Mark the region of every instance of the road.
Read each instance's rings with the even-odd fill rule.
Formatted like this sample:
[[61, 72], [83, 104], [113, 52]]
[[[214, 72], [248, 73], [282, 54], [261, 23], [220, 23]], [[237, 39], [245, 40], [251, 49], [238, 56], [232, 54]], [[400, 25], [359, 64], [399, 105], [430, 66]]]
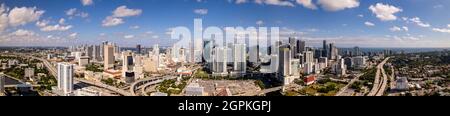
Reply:
[[394, 69], [395, 70], [393, 66], [391, 66], [391, 70], [390, 83], [390, 90], [394, 90], [395, 88], [395, 84], [396, 80], [395, 82], [395, 76], [394, 71], [395, 73]]
[[276, 87], [265, 89], [258, 91], [250, 93], [243, 94], [243, 96], [254, 96], [261, 95], [272, 92], [277, 91], [283, 89], [283, 86], [279, 86], [277, 87]]
[[[385, 60], [380, 63], [377, 67], [377, 71], [375, 76], [375, 80], [373, 86], [371, 90], [368, 94], [367, 96], [381, 96], [384, 92], [386, 88], [387, 82], [387, 77], [383, 68], [384, 64], [391, 58], [389, 57], [388, 56]], [[383, 78], [380, 78], [381, 73], [383, 73]]]
[[360, 79], [358, 78], [360, 77], [365, 74], [363, 73], [364, 74], [359, 74], [354, 78], [345, 86], [339, 90], [335, 96], [349, 96], [342, 93], [346, 92], [344, 91], [346, 90], [355, 82]]
[[[120, 94], [124, 96], [130, 96], [132, 95], [124, 90], [111, 86], [104, 84], [100, 82], [93, 82], [81, 79], [75, 78], [74, 77], [74, 81], [75, 83], [80, 82], [95, 86], [102, 88], [107, 89], [116, 93]], [[44, 59], [32, 56], [22, 56], [25, 57], [30, 57], [30, 58], [39, 60], [44, 63], [45, 67], [48, 69], [50, 74], [57, 78], [57, 72], [56, 68], [52, 65], [51, 64], [51, 63]]]
[[[166, 77], [152, 78], [150, 78], [142, 79], [137, 81], [132, 84], [131, 84], [130, 88], [130, 92], [132, 96], [137, 96], [136, 91], [137, 90], [141, 89], [146, 86], [140, 86], [143, 85], [147, 85], [147, 86], [157, 84], [163, 82], [165, 80], [174, 79], [178, 77], [175, 76], [170, 76]], [[147, 84], [147, 83], [151, 83], [152, 84]]]

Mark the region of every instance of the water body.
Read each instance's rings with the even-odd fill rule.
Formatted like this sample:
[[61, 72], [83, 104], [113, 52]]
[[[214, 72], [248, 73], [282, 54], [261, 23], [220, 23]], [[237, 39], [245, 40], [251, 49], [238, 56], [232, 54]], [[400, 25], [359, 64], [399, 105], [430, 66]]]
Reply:
[[8, 77], [6, 77], [5, 80], [5, 85], [11, 85], [24, 84], [14, 79], [12, 79]]

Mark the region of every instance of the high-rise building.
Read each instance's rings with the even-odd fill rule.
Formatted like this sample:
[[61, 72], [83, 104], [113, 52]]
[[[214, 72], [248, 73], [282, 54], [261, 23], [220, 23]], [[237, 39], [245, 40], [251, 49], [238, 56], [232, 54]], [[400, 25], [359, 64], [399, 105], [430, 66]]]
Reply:
[[110, 69], [114, 67], [114, 52], [113, 54], [114, 50], [112, 49], [114, 49], [112, 45], [105, 45], [104, 48], [104, 69], [106, 70]]
[[225, 47], [216, 47], [215, 49], [214, 47], [213, 64], [213, 74], [220, 75], [226, 75], [227, 73], [227, 52], [226, 54], [227, 48]]
[[328, 67], [328, 59], [325, 57], [320, 57], [318, 60], [319, 63], [324, 63], [324, 67]]
[[81, 56], [78, 61], [80, 67], [81, 66], [85, 66], [89, 64], [91, 62], [89, 60], [91, 59], [87, 56]]
[[314, 56], [313, 58], [314, 55], [312, 51], [306, 51], [304, 54], [304, 59], [305, 61], [303, 62], [308, 63], [313, 63], [314, 61]]
[[123, 52], [122, 53], [122, 77], [126, 77], [126, 72], [132, 70], [133, 70], [134, 64], [133, 59], [133, 55], [131, 51], [125, 51]]
[[135, 72], [131, 71], [126, 71], [125, 74], [124, 78], [126, 83], [133, 83], [135, 80]]
[[92, 58], [93, 60], [99, 62], [97, 61], [102, 61], [101, 53], [104, 53], [100, 51], [104, 49], [101, 48], [101, 46], [97, 45], [94, 46], [93, 47], [93, 51]]
[[293, 57], [298, 53], [297, 48], [297, 39], [294, 37], [290, 37], [289, 40], [290, 49], [291, 53], [291, 58], [295, 58]]
[[322, 57], [326, 57], [329, 58], [328, 55], [329, 55], [329, 51], [330, 49], [328, 47], [327, 41], [325, 40], [323, 40], [323, 50], [322, 55], [323, 53]]
[[206, 68], [210, 70], [212, 70], [213, 66], [212, 68], [212, 56], [214, 45], [214, 41], [208, 40], [204, 40], [203, 43], [202, 62], [205, 62], [206, 64]]
[[321, 57], [322, 57], [322, 49], [314, 49], [314, 58], [317, 59]]
[[85, 56], [87, 56], [91, 58], [91, 59], [95, 58], [93, 56], [94, 51], [94, 47], [92, 44], [90, 47], [89, 45], [86, 49], [85, 54], [86, 52]]
[[[282, 45], [284, 46], [280, 46], [279, 51], [279, 63], [278, 72], [282, 78], [287, 77], [285, 76], [290, 76], [291, 74], [291, 68], [290, 70], [291, 66], [291, 53], [289, 45]], [[283, 78], [282, 80], [284, 80]]]
[[259, 50], [258, 46], [250, 46], [249, 49], [250, 47], [249, 54], [249, 61], [252, 63], [258, 63], [260, 59], [259, 58]]
[[136, 46], [136, 50], [137, 54], [141, 54], [141, 45], [139, 44], [137, 45]]
[[353, 56], [362, 56], [362, 53], [359, 47], [357, 46], [355, 46], [353, 52]]
[[154, 66], [155, 64], [157, 69], [158, 66], [159, 68], [160, 59], [159, 55], [160, 57], [160, 51], [158, 43], [157, 45], [156, 43], [153, 47], [153, 56], [154, 58], [153, 59], [155, 62]]
[[[294, 55], [298, 56], [298, 54], [302, 54], [306, 49], [306, 42], [301, 40], [297, 40], [297, 54]], [[296, 58], [298, 58], [297, 56]]]
[[149, 72], [152, 73], [157, 72], [157, 65], [156, 65], [157, 63], [155, 59], [155, 57], [153, 57], [153, 54], [152, 56], [144, 58], [144, 65], [143, 69], [145, 72]]
[[66, 63], [59, 63], [57, 64], [58, 78], [58, 89], [63, 92], [64, 95], [70, 95], [72, 93], [73, 89], [73, 75], [74, 69], [72, 64]]
[[353, 67], [353, 59], [351, 57], [347, 57], [345, 58], [344, 59], [344, 64], [348, 67]]
[[328, 57], [330, 60], [337, 60], [338, 52], [338, 50], [334, 44], [335, 43], [330, 43], [329, 48], [330, 49]]
[[332, 72], [335, 72], [333, 73], [339, 76], [342, 76], [346, 74], [347, 65], [346, 67], [344, 59], [337, 59], [337, 63], [333, 64], [332, 68]]
[[353, 64], [354, 62], [353, 66], [356, 68], [364, 68], [366, 65], [366, 58], [362, 56], [356, 56], [358, 57], [353, 57]]
[[233, 69], [235, 73], [239, 73], [241, 74], [246, 72], [246, 45], [244, 44], [234, 44], [233, 55], [234, 56], [233, 61], [233, 67], [234, 65]]

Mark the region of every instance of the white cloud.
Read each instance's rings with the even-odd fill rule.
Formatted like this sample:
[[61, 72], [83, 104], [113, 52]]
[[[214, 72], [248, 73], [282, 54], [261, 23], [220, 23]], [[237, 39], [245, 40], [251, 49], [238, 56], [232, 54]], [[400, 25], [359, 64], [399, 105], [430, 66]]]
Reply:
[[390, 31], [394, 32], [398, 31], [402, 31], [402, 29], [400, 27], [394, 26], [388, 30], [390, 30]]
[[15, 36], [33, 36], [36, 34], [32, 31], [21, 29], [19, 29], [14, 32], [10, 33], [10, 35]]
[[57, 22], [60, 22], [58, 23], [62, 25], [65, 24], [65, 20], [66, 19], [62, 18]]
[[450, 24], [448, 24], [447, 27], [450, 28]]
[[102, 26], [107, 27], [116, 26], [124, 23], [123, 19], [109, 16], [107, 17], [102, 22]]
[[50, 21], [48, 20], [41, 20], [43, 21], [38, 21], [36, 22], [36, 26], [40, 27], [44, 27], [48, 25]]
[[0, 32], [1, 32], [7, 28], [9, 24], [9, 20], [7, 15], [9, 14], [3, 12], [7, 12], [7, 9], [5, 5], [3, 4], [1, 4], [0, 7]]
[[358, 17], [362, 17], [361, 18], [365, 16], [361, 14], [359, 14]]
[[134, 35], [125, 35], [124, 38], [127, 39], [131, 39], [135, 37]]
[[259, 25], [263, 25], [265, 23], [261, 20], [259, 20], [255, 22], [257, 23], [255, 24]]
[[42, 15], [43, 15], [45, 11], [41, 10], [37, 10], [37, 8], [35, 7], [14, 7], [14, 8], [10, 10], [8, 7], [3, 4], [1, 4], [0, 7], [0, 32], [2, 32], [9, 27], [14, 27], [24, 25], [28, 23], [33, 22], [39, 20]]
[[72, 8], [70, 9], [66, 11], [65, 10], [66, 15], [70, 16], [75, 15], [75, 14], [77, 10], [76, 8]]
[[76, 8], [72, 8], [70, 9], [65, 11], [65, 13], [67, 16], [71, 16], [69, 18], [70, 20], [73, 16], [77, 16], [80, 17], [85, 18], [89, 16], [89, 14], [85, 12], [79, 12]]
[[78, 37], [78, 33], [73, 33], [68, 36], [70, 39], [76, 39]]
[[419, 17], [415, 17], [408, 20], [416, 24], [421, 27], [430, 27], [431, 25], [427, 23], [422, 22], [420, 18]]
[[323, 8], [327, 11], [336, 11], [343, 10], [349, 8], [355, 8], [359, 6], [360, 4], [358, 0], [318, 0], [317, 4], [318, 3]]
[[12, 26], [15, 26], [24, 25], [30, 22], [33, 22], [39, 20], [42, 15], [46, 11], [41, 10], [37, 10], [36, 7], [15, 7], [10, 11], [8, 16], [9, 20], [9, 24]]
[[157, 35], [153, 35], [152, 38], [154, 39], [158, 39], [160, 37]]
[[439, 9], [437, 8], [441, 8], [445, 7], [441, 4], [438, 5], [433, 6], [433, 8]]
[[195, 8], [194, 13], [201, 15], [206, 15], [208, 13], [208, 9], [196, 9]]
[[131, 29], [139, 29], [141, 27], [137, 25], [133, 26], [128, 27]]
[[130, 9], [126, 7], [128, 6], [120, 6], [114, 10], [113, 13], [113, 17], [124, 17], [137, 16], [141, 14], [142, 12], [142, 10], [140, 9]]
[[116, 26], [125, 23], [123, 19], [125, 17], [137, 16], [141, 14], [142, 12], [142, 10], [140, 9], [130, 9], [125, 6], [119, 6], [119, 7], [115, 9], [112, 13], [112, 16], [108, 16], [102, 21], [102, 25], [103, 27], [107, 27]]
[[236, 0], [235, 3], [238, 4], [246, 3], [248, 1], [246, 0]]
[[401, 28], [405, 31], [409, 31], [409, 28], [405, 26], [404, 26]]
[[99, 36], [106, 36], [106, 33], [100, 33]]
[[93, 5], [91, 4], [93, 4], [93, 0], [81, 0], [83, 6]]
[[63, 25], [57, 24], [55, 25], [51, 25], [45, 26], [40, 28], [40, 30], [45, 32], [54, 31], [66, 31], [72, 28], [74, 26], [70, 25], [65, 26]]
[[369, 8], [372, 12], [372, 13], [376, 14], [376, 17], [380, 19], [382, 21], [390, 21], [398, 19], [396, 18], [398, 17], [394, 15], [395, 13], [402, 12], [403, 10], [394, 6], [393, 6], [386, 4], [381, 3], [377, 3], [374, 7], [372, 4]]
[[314, 9], [317, 9], [317, 6], [311, 1], [313, 0], [296, 0], [296, 2], [306, 8], [312, 9], [316, 10]]
[[363, 23], [367, 26], [374, 26], [376, 25], [372, 23], [367, 21], [368, 22]]
[[436, 32], [447, 33], [449, 33], [450, 35], [450, 29], [446, 28], [433, 28], [432, 30]]
[[281, 0], [255, 0], [255, 3], [260, 4], [272, 5], [281, 6], [285, 6], [294, 7], [295, 5], [289, 1]]

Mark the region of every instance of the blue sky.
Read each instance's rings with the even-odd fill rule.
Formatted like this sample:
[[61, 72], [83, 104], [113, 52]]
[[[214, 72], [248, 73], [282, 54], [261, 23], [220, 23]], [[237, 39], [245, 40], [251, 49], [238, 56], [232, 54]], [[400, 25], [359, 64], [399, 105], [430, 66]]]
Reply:
[[[146, 47], [154, 44], [169, 45], [175, 41], [166, 34], [170, 28], [181, 26], [192, 27], [194, 18], [203, 18], [203, 27], [216, 26], [220, 27], [231, 26], [240, 26], [244, 27], [255, 26], [280, 27], [282, 32], [293, 33], [299, 38], [307, 41], [309, 46], [319, 46], [321, 41], [325, 39], [331, 42], [335, 42], [337, 46], [344, 47], [360, 46], [365, 47], [450, 47], [450, 16], [448, 12], [450, 8], [450, 1], [445, 0], [309, 0], [1, 0], [2, 7], [0, 11], [0, 46], [66, 46], [76, 44], [97, 44], [103, 41], [110, 41], [115, 42], [122, 46], [134, 46], [139, 43]], [[284, 34], [282, 38], [288, 37]]]

